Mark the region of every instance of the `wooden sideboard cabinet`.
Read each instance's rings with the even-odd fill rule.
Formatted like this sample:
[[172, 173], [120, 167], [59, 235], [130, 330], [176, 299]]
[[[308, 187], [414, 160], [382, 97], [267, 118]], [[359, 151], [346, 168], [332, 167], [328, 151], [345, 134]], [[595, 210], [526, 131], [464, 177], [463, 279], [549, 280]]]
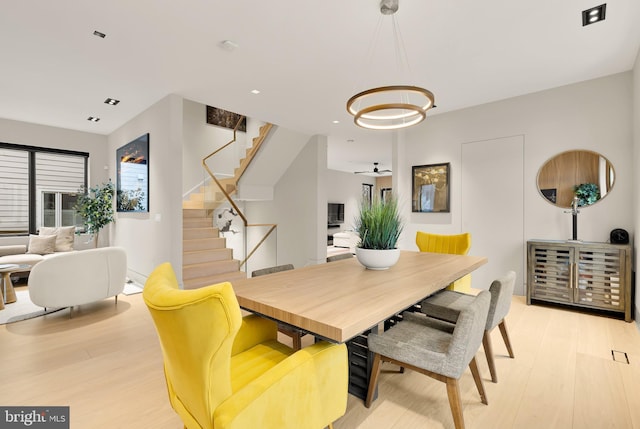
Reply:
[[527, 244], [527, 263], [528, 267], [527, 284], [527, 304], [531, 304], [532, 300], [552, 302], [587, 308], [623, 313], [626, 322], [632, 322], [631, 305], [631, 246], [604, 243], [540, 240], [529, 240]]

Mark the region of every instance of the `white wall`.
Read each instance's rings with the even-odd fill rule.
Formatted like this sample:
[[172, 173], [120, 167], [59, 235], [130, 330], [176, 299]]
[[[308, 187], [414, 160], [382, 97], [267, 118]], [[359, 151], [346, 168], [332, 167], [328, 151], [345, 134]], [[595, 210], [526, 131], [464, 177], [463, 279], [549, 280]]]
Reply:
[[[179, 280], [181, 279], [182, 256], [182, 209], [181, 205], [182, 187], [183, 98], [170, 94], [108, 136], [109, 164], [115, 166], [115, 157], [116, 149], [145, 133], [149, 133], [149, 213], [116, 213], [116, 221], [111, 231], [111, 245], [124, 247], [127, 251], [129, 274], [131, 278], [143, 284], [156, 266], [164, 262], [171, 262]], [[112, 179], [115, 183], [115, 169], [110, 169]]]
[[[259, 255], [249, 265], [249, 272], [266, 266], [292, 263], [296, 268], [326, 262], [326, 232], [327, 214], [326, 209], [327, 195], [326, 190], [327, 176], [326, 162], [327, 144], [325, 136], [312, 136], [275, 186], [273, 201], [246, 202], [246, 214], [252, 223], [277, 223], [277, 248], [270, 242], [265, 247], [266, 255]], [[275, 247], [277, 254], [272, 254]]]
[[[108, 158], [107, 137], [102, 135], [23, 122], [0, 118], [0, 141], [6, 143], [86, 152], [89, 153], [89, 187], [105, 182], [109, 179], [109, 170], [115, 169], [115, 164], [111, 163]], [[0, 237], [0, 245], [17, 244], [28, 244], [28, 237]], [[84, 243], [88, 238], [86, 236], [76, 237], [76, 248], [82, 248], [87, 247]], [[101, 245], [107, 245], [108, 235], [105, 231], [101, 236]]]
[[[278, 182], [312, 136], [274, 125], [253, 160], [248, 166], [239, 182], [239, 190], [238, 195], [240, 199], [273, 199], [273, 187]], [[256, 137], [260, 134], [258, 130], [249, 136]]]
[[[184, 146], [182, 162], [182, 191], [183, 195], [187, 193], [196, 187], [201, 185], [208, 175], [202, 166], [202, 159], [233, 139], [233, 130], [216, 126], [206, 123], [206, 105], [189, 100], [183, 99], [184, 114], [183, 131], [183, 142]], [[238, 131], [236, 135], [236, 143], [224, 149], [209, 160], [207, 164], [218, 177], [222, 174], [233, 175], [234, 170], [238, 165], [238, 159], [244, 156], [244, 150], [246, 146], [246, 137], [247, 133]]]
[[[632, 233], [635, 229], [632, 203], [633, 187], [631, 95], [632, 91], [632, 73], [628, 72], [449, 113], [432, 116], [420, 125], [406, 130], [398, 136], [398, 166], [394, 165], [394, 189], [410, 200], [411, 186], [411, 165], [451, 162], [451, 214], [410, 213], [410, 205], [403, 206], [409, 222], [399, 245], [406, 249], [415, 249], [415, 234], [418, 229], [439, 233], [461, 233], [461, 147], [463, 143], [520, 135], [524, 135], [524, 235], [525, 239], [565, 239], [571, 237], [571, 216], [548, 203], [539, 194], [536, 187], [537, 170], [550, 158], [560, 152], [572, 149], [586, 149], [601, 153], [611, 161], [615, 169], [616, 181], [612, 192], [599, 203], [580, 211], [578, 229], [580, 238], [589, 241], [607, 241], [611, 230], [620, 226]], [[485, 168], [500, 169], [502, 160], [496, 159]], [[486, 192], [501, 192], [500, 182]], [[477, 207], [477, 211], [491, 212], [492, 206]], [[495, 212], [496, 217], [505, 217], [511, 214]], [[522, 242], [523, 258], [526, 245]]]
[[340, 203], [345, 203], [344, 223], [338, 228], [332, 228], [327, 231], [331, 234], [343, 231], [353, 230], [355, 227], [354, 221], [358, 213], [362, 194], [362, 184], [365, 183], [375, 185], [375, 178], [368, 176], [333, 170], [328, 170], [327, 175], [327, 202]]

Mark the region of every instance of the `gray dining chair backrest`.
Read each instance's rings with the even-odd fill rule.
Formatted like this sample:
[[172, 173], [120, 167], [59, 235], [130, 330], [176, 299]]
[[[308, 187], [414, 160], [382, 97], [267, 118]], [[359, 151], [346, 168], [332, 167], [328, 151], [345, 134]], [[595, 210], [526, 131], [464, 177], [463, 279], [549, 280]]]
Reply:
[[258, 276], [270, 274], [283, 271], [292, 270], [295, 268], [292, 264], [283, 264], [285, 265], [281, 265], [270, 267], [265, 268], [253, 271], [252, 273], [252, 277], [256, 277]]
[[509, 271], [503, 276], [493, 281], [489, 289], [492, 297], [490, 305], [485, 329], [489, 331], [496, 327], [505, 317], [509, 312], [512, 300], [513, 293], [515, 285], [516, 275], [515, 271]]
[[485, 323], [490, 303], [490, 293], [486, 291], [481, 291], [471, 305], [461, 311], [454, 329], [452, 338], [445, 361], [445, 366], [450, 369], [442, 371], [448, 376], [459, 378], [477, 352], [481, 344], [485, 327]]
[[350, 253], [340, 253], [342, 254], [333, 255], [326, 258], [326, 262], [334, 262], [340, 260], [346, 259], [350, 259], [354, 256]]

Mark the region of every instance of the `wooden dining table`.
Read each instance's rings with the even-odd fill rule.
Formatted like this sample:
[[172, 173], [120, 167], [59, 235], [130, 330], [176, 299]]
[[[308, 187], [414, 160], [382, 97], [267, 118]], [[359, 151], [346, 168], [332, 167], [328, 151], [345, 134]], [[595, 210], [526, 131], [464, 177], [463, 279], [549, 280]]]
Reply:
[[233, 287], [240, 305], [243, 309], [266, 317], [313, 335], [317, 338], [336, 343], [347, 343], [349, 352], [350, 374], [349, 392], [363, 399], [366, 395], [371, 369], [371, 354], [368, 350], [366, 336], [371, 332], [377, 332], [379, 324], [394, 318], [404, 310], [413, 308], [425, 298], [447, 286], [451, 283], [487, 263], [487, 257], [454, 255], [424, 252], [402, 251], [398, 263], [389, 269], [380, 271], [367, 269], [354, 258], [234, 281]]

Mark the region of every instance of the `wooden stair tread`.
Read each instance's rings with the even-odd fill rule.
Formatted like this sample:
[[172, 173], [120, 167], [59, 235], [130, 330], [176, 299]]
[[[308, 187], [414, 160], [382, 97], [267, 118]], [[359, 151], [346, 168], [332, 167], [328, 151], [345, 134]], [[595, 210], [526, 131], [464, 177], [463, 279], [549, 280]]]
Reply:
[[193, 279], [213, 276], [230, 273], [238, 272], [239, 268], [239, 260], [227, 259], [229, 260], [216, 261], [205, 263], [188, 265], [183, 266], [182, 273], [183, 281], [187, 281]]
[[240, 160], [239, 167], [234, 170], [234, 177], [216, 178], [218, 184], [212, 182], [191, 193], [182, 203], [183, 211], [183, 284], [185, 289], [196, 288], [222, 282], [246, 278], [246, 273], [239, 270], [240, 261], [233, 259], [233, 250], [226, 248], [226, 239], [219, 236], [219, 230], [214, 225], [212, 217], [214, 210], [226, 201], [225, 192], [230, 196], [236, 195], [238, 181], [260, 148], [273, 126], [272, 124], [266, 124], [260, 127], [258, 136], [253, 138], [251, 147], [246, 149], [244, 158]]
[[183, 285], [185, 289], [193, 289], [220, 283], [223, 282], [229, 282], [233, 283], [233, 281], [242, 279], [246, 278], [246, 273], [239, 271], [231, 272], [205, 277], [183, 280]]

